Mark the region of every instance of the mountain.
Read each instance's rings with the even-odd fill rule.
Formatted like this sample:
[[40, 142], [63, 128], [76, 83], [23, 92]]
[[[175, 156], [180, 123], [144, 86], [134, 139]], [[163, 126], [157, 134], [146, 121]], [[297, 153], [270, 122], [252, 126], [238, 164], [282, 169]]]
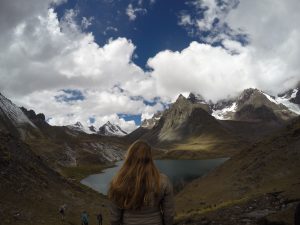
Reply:
[[283, 104], [285, 97], [280, 98], [276, 98], [267, 94], [264, 92], [257, 89], [250, 88], [243, 91], [237, 98], [233, 99], [226, 99], [219, 101], [211, 106], [213, 110], [212, 115], [216, 118], [222, 120], [252, 121], [264, 121], [283, 122], [291, 119], [296, 117], [297, 113], [290, 107], [292, 103], [287, 104]]
[[205, 132], [207, 134], [220, 132], [224, 135], [224, 132], [219, 124], [216, 119], [211, 116], [204, 108], [203, 110], [203, 105], [197, 102], [193, 103], [187, 99], [183, 95], [179, 95], [176, 101], [163, 115], [157, 127], [159, 128], [158, 141], [177, 141], [194, 136], [200, 135]]
[[163, 157], [172, 158], [192, 158], [218, 156], [223, 156], [232, 154], [236, 151], [237, 147], [242, 147], [244, 143], [238, 144], [235, 143], [240, 141], [240, 138], [233, 135], [225, 129], [223, 125], [219, 121], [209, 114], [207, 103], [200, 101], [194, 101], [193, 98], [186, 98], [180, 94], [176, 101], [167, 109], [163, 112], [160, 118], [151, 129], [141, 127], [125, 137], [132, 141], [136, 139], [142, 139], [146, 140], [153, 145], [155, 149], [159, 149], [166, 152]]
[[212, 155], [224, 156], [228, 156], [252, 143], [273, 132], [283, 126], [289, 121], [298, 115], [293, 112], [286, 106], [276, 101], [275, 98], [259, 90], [250, 88], [243, 91], [237, 98], [233, 98], [220, 101], [216, 103], [206, 102], [202, 96], [191, 92], [187, 99], [181, 94], [174, 103], [167, 109], [154, 116], [149, 120], [145, 120], [139, 128], [126, 136], [129, 143], [137, 139], [144, 139], [151, 143], [155, 148], [167, 151], [165, 157], [186, 158], [199, 158], [208, 157]]
[[98, 134], [108, 136], [123, 136], [127, 134], [128, 133], [123, 130], [122, 130], [120, 126], [113, 124], [109, 121], [108, 122], [104, 124], [104, 125], [100, 127], [97, 133]]
[[82, 123], [78, 121], [77, 123], [76, 121], [76, 123], [72, 125], [68, 125], [67, 127], [72, 130], [74, 131], [86, 133], [94, 133], [89, 129], [91, 128], [85, 128], [82, 124]]
[[87, 164], [91, 165], [96, 164], [107, 164], [117, 160], [122, 160], [124, 153], [124, 149], [126, 149], [128, 144], [122, 140], [115, 137], [103, 137], [99, 138], [99, 135], [90, 135], [86, 133], [86, 129], [79, 122], [71, 126], [50, 126], [45, 120], [44, 114], [40, 113], [36, 114], [33, 110], [28, 110], [23, 107], [20, 108], [13, 103], [8, 99], [2, 95], [0, 95], [0, 131], [8, 132], [19, 138], [27, 144], [28, 144], [33, 152], [47, 162], [47, 164], [58, 171], [63, 167], [79, 167]]
[[256, 89], [249, 88], [243, 91], [236, 101], [237, 107], [236, 111], [234, 115], [234, 119], [239, 120], [246, 120], [255, 121], [259, 120], [266, 121], [272, 121], [281, 122], [286, 121], [293, 118], [298, 115], [291, 111], [284, 105], [277, 102], [274, 97], [270, 96], [263, 92]]
[[[299, 181], [300, 177], [300, 116], [289, 122], [286, 126], [272, 133], [233, 156], [222, 165], [207, 175], [192, 182], [185, 187], [176, 197], [177, 213], [181, 215], [177, 224], [199, 224], [205, 220], [207, 224], [245, 224], [246, 219], [249, 224], [293, 224], [285, 220], [294, 214], [295, 203], [299, 202], [300, 196], [300, 185]], [[274, 220], [274, 223], [266, 222]]]
[[89, 134], [97, 134], [107, 136], [123, 136], [127, 134], [120, 126], [113, 124], [109, 121], [102, 126], [97, 130], [97, 128], [96, 127], [92, 125], [88, 127], [83, 126], [79, 121], [72, 125], [69, 125], [66, 127], [73, 131], [78, 132]]

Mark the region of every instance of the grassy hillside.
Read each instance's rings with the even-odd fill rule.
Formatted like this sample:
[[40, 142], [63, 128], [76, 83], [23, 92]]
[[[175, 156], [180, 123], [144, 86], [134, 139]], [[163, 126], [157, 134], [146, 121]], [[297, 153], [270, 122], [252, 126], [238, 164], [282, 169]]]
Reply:
[[291, 202], [296, 201], [300, 199], [300, 150], [300, 118], [298, 118], [289, 125], [246, 149], [235, 155], [221, 166], [207, 176], [194, 181], [186, 186], [187, 187], [176, 196], [176, 204], [179, 222], [194, 218], [197, 222], [209, 214], [214, 215], [224, 209], [231, 210], [236, 206], [241, 207], [240, 205], [245, 204], [256, 198], [260, 199], [267, 193], [280, 193], [279, 197], [282, 201]]

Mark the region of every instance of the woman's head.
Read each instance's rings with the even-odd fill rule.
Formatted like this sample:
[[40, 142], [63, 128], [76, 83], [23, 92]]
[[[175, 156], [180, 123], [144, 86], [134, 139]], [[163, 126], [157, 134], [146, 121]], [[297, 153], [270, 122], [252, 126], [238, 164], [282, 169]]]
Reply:
[[113, 179], [110, 186], [108, 194], [109, 199], [115, 202], [119, 207], [129, 209], [138, 209], [145, 205], [151, 204], [151, 200], [153, 200], [154, 194], [158, 194], [160, 185], [159, 183], [160, 177], [158, 169], [156, 167], [152, 158], [151, 146], [147, 142], [139, 140], [131, 145], [127, 151], [125, 160], [123, 165], [119, 171]]
[[129, 165], [145, 165], [149, 163], [153, 162], [152, 157], [151, 147], [148, 143], [144, 141], [138, 140], [131, 145], [127, 151], [125, 159], [125, 165], [126, 163]]

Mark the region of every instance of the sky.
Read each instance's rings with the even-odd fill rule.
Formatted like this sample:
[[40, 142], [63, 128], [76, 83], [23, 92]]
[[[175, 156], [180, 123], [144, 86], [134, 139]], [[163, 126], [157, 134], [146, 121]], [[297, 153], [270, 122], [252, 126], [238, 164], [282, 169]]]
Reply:
[[206, 100], [218, 101], [225, 98], [237, 96], [242, 90], [252, 87], [260, 89], [274, 95], [294, 87], [300, 81], [300, 24], [300, 0], [294, 0], [144, 0], [26, 0], [0, 0], [0, 92], [17, 104], [44, 114], [51, 125], [64, 125], [73, 124], [79, 121], [85, 126], [93, 125], [97, 128], [108, 121], [119, 125], [125, 130], [129, 132], [137, 128], [143, 119], [150, 118], [156, 112], [165, 109], [181, 93], [186, 95], [190, 92], [200, 93]]

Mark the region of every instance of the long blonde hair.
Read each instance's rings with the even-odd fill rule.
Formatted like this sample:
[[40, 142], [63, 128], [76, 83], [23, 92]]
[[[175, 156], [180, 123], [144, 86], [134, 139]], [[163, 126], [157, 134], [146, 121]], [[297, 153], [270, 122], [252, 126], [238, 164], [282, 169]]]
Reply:
[[115, 203], [120, 207], [124, 209], [139, 209], [143, 206], [151, 204], [151, 199], [153, 199], [153, 195], [157, 195], [160, 190], [160, 175], [159, 171], [156, 167], [152, 158], [151, 146], [145, 141], [137, 140], [129, 147], [125, 161], [121, 168], [111, 181], [110, 187], [108, 193], [108, 198]]

